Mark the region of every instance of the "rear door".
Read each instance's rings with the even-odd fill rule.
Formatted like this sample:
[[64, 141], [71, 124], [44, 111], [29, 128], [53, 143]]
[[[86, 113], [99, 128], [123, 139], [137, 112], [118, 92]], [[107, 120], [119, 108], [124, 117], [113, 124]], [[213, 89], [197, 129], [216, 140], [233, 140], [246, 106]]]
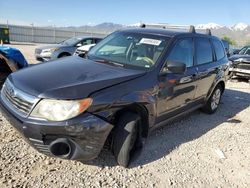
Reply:
[[216, 58], [212, 44], [212, 40], [207, 37], [196, 37], [195, 40], [195, 47], [196, 51], [195, 55], [195, 59], [197, 74], [197, 79], [198, 79], [196, 92], [195, 97], [197, 99], [206, 97], [215, 79], [216, 75], [218, 71], [218, 65], [216, 61]]

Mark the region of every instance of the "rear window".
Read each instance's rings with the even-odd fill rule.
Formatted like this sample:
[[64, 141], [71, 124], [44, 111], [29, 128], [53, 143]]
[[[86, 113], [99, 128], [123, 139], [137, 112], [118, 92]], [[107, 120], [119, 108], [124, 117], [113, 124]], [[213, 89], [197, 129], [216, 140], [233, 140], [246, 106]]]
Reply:
[[201, 64], [203, 64], [208, 63], [213, 61], [213, 57], [212, 48], [210, 42], [208, 38], [196, 38], [196, 60], [198, 65]]
[[221, 42], [218, 40], [213, 39], [212, 41], [215, 51], [215, 52], [217, 59], [218, 60], [222, 59], [225, 55], [225, 51], [223, 46]]

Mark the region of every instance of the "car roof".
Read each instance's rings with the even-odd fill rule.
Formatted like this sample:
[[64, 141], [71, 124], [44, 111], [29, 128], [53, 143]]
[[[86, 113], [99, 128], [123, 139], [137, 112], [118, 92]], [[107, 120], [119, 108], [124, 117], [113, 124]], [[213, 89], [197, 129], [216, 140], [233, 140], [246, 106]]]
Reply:
[[159, 35], [169, 37], [173, 37], [185, 35], [186, 36], [196, 36], [203, 37], [214, 38], [218, 39], [217, 37], [210, 35], [199, 33], [191, 33], [185, 30], [164, 29], [160, 29], [142, 28], [135, 28], [133, 29], [129, 29], [119, 30], [122, 32], [134, 33], [145, 34]]
[[72, 38], [79, 38], [84, 39], [85, 38], [89, 38], [102, 39], [101, 37], [89, 36], [76, 36]]

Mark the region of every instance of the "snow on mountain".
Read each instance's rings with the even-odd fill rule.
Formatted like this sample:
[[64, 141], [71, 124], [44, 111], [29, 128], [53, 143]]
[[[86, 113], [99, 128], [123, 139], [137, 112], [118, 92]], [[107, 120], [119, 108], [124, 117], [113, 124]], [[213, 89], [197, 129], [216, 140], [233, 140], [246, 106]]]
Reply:
[[[244, 31], [249, 30], [250, 32], [250, 25], [243, 23], [238, 23], [230, 27], [228, 26], [223, 26], [216, 23], [208, 23], [206, 24], [199, 24], [194, 27], [197, 29], [211, 29], [213, 30], [224, 29], [222, 28], [226, 29], [230, 29], [232, 31]], [[141, 23], [137, 23], [128, 25], [126, 26], [130, 27], [139, 27]]]
[[219, 29], [223, 27], [223, 26], [220, 25], [215, 23], [210, 23], [206, 24], [200, 24], [196, 25], [196, 28], [199, 29]]
[[242, 23], [237, 23], [239, 24], [236, 24], [230, 28], [233, 30], [238, 31], [244, 31], [246, 28], [247, 30], [248, 24]]
[[138, 27], [142, 24], [140, 23], [136, 23], [127, 25], [129, 27]]

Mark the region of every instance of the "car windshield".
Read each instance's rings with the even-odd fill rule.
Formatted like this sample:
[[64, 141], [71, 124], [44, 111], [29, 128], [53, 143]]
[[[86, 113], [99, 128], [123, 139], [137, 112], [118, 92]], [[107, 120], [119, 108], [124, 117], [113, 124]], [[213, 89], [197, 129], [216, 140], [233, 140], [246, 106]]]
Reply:
[[88, 58], [96, 60], [103, 60], [103, 62], [112, 62], [120, 65], [125, 66], [139, 67], [145, 69], [149, 69], [155, 65], [158, 59], [167, 45], [169, 38], [162, 36], [146, 34], [131, 33], [121, 32], [117, 32], [110, 35], [103, 40], [94, 47], [88, 54]]
[[72, 46], [81, 41], [83, 39], [78, 37], [74, 37], [72, 38], [71, 38], [61, 42], [60, 44]]
[[244, 55], [246, 52], [250, 47], [243, 47], [239, 52], [240, 55]]

